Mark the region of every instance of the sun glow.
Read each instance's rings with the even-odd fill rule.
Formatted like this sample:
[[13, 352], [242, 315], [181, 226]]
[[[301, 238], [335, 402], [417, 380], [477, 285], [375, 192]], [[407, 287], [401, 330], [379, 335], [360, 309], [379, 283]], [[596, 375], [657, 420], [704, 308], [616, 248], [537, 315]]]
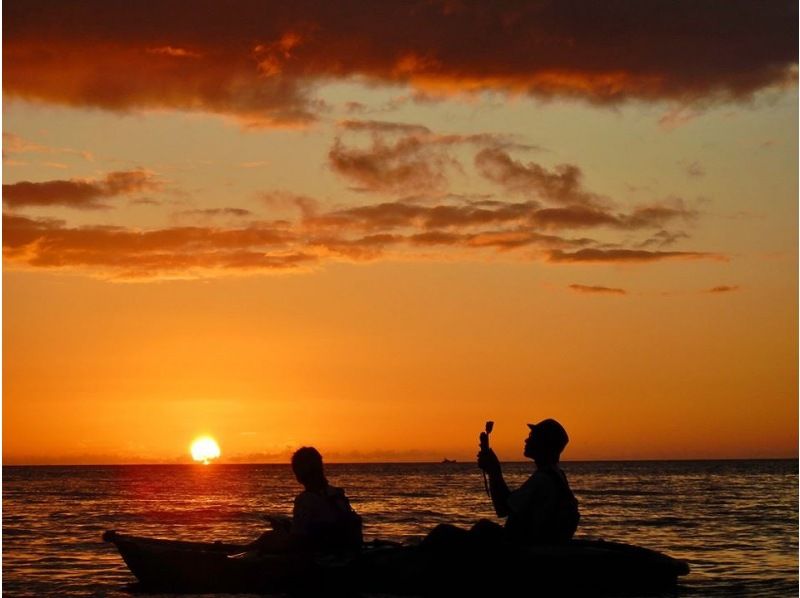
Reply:
[[209, 464], [211, 460], [219, 457], [221, 453], [219, 446], [215, 440], [209, 436], [202, 436], [194, 440], [191, 445], [190, 450], [192, 457], [195, 461], [200, 461], [204, 464]]

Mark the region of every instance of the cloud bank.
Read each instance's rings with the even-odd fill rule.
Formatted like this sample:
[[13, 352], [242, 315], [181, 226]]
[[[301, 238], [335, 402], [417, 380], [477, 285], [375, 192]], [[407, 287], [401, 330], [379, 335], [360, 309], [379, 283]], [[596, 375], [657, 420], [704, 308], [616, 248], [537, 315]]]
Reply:
[[300, 0], [289, 3], [236, 0], [230, 2], [166, 0], [156, 3], [111, 3], [99, 0], [70, 3], [48, 0], [4, 3], [4, 91], [7, 97], [120, 111], [161, 108], [232, 115], [250, 124], [272, 126], [302, 125], [316, 119], [322, 106], [314, 98], [314, 87], [328, 81], [359, 80], [374, 85], [408, 85], [421, 92], [450, 93], [493, 90], [542, 98], [575, 98], [599, 105], [615, 105], [628, 100], [693, 102], [746, 100], [761, 89], [788, 84], [796, 79], [798, 7], [794, 1], [717, 0], [622, 0], [601, 3], [541, 0], [488, 3], [479, 0], [389, 1], [377, 6], [368, 0], [344, 0], [334, 3]]

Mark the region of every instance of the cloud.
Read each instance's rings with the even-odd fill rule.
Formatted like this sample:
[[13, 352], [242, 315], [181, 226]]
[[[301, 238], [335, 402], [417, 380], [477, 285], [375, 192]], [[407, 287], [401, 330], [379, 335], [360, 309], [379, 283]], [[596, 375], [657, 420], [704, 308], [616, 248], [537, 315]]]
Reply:
[[422, 125], [392, 122], [369, 120], [347, 120], [338, 122], [338, 126], [342, 129], [352, 131], [364, 131], [372, 133], [395, 133], [412, 134], [431, 135], [431, 130], [427, 127]]
[[752, 0], [679, 0], [653, 5], [634, 0], [605, 3], [543, 2], [514, 3], [388, 2], [377, 11], [369, 0], [345, 0], [335, 5], [308, 0], [279, 3], [245, 0], [221, 3], [202, 0], [189, 4], [176, 0], [147, 4], [92, 1], [66, 4], [44, 0], [9, 3], [4, 9], [4, 91], [8, 97], [121, 111], [163, 108], [233, 115], [250, 124], [278, 126], [305, 124], [314, 119], [322, 106], [312, 98], [315, 87], [329, 81], [356, 79], [374, 85], [407, 85], [429, 95], [494, 90], [543, 98], [577, 98], [600, 105], [614, 105], [631, 99], [646, 101], [674, 100], [681, 107], [697, 102], [745, 100], [761, 89], [789, 84], [797, 77], [797, 3], [782, 0], [766, 4]]
[[20, 136], [10, 132], [3, 132], [2, 138], [3, 142], [2, 148], [4, 161], [6, 161], [6, 156], [16, 154], [68, 154], [80, 156], [87, 161], [93, 161], [94, 157], [91, 152], [69, 148], [62, 148], [52, 147], [24, 139]]
[[174, 216], [179, 217], [194, 217], [207, 218], [212, 217], [227, 216], [240, 218], [249, 217], [253, 215], [251, 211], [246, 209], [226, 207], [227, 208], [213, 208], [199, 209], [183, 210], [175, 213]]
[[671, 131], [685, 125], [701, 116], [703, 112], [691, 106], [679, 105], [672, 108], [668, 111], [659, 119], [658, 123], [661, 128], [666, 131]]
[[361, 190], [397, 193], [413, 193], [443, 191], [447, 184], [447, 172], [448, 168], [461, 169], [460, 163], [449, 154], [450, 148], [461, 145], [484, 147], [488, 146], [500, 152], [502, 147], [524, 150], [540, 149], [535, 146], [520, 143], [510, 136], [489, 133], [475, 134], [436, 134], [424, 125], [370, 120], [347, 120], [337, 123], [341, 133], [369, 134], [371, 143], [367, 147], [345, 143], [340, 135], [336, 138], [328, 156], [331, 169], [359, 185]]
[[688, 239], [689, 235], [681, 231], [673, 232], [661, 230], [649, 238], [637, 245], [637, 248], [644, 248], [653, 246], [660, 247], [664, 247], [672, 245], [682, 239]]
[[362, 190], [396, 193], [420, 192], [442, 190], [446, 184], [445, 170], [455, 162], [445, 154], [438, 151], [432, 146], [413, 136], [407, 136], [394, 141], [387, 141], [376, 137], [369, 148], [348, 147], [338, 137], [328, 154], [329, 164], [334, 171], [356, 183]]
[[200, 58], [202, 54], [188, 49], [175, 47], [167, 45], [159, 47], [146, 49], [148, 53], [155, 54], [177, 58]]
[[[4, 213], [4, 260], [9, 267], [63, 269], [116, 279], [138, 279], [203, 277], [242, 273], [302, 270], [331, 261], [367, 261], [381, 259], [472, 259], [488, 254], [515, 255], [515, 259], [542, 260], [554, 263], [645, 263], [671, 259], [725, 259], [717, 254], [686, 251], [652, 251], [641, 248], [649, 244], [674, 242], [685, 235], [662, 230], [662, 225], [694, 216], [680, 201], [636, 207], [627, 212], [613, 212], [592, 206], [543, 207], [536, 201], [503, 201], [486, 195], [426, 194], [346, 208], [327, 208], [317, 199], [280, 190], [261, 194], [260, 198], [273, 214], [281, 212], [284, 219], [260, 222], [250, 210], [228, 207], [187, 209], [173, 214], [173, 226], [143, 230], [118, 226], [70, 226], [64, 221], [23, 216], [15, 211]], [[123, 193], [138, 179], [110, 174], [102, 181], [77, 187], [83, 194], [74, 199], [82, 205], [93, 202], [101, 182], [103, 193]], [[625, 231], [625, 243], [610, 244], [610, 240], [573, 235], [571, 231], [604, 230], [603, 238], [616, 231]], [[641, 230], [650, 236], [637, 244], [634, 234]], [[185, 218], [193, 225], [182, 225]], [[83, 191], [89, 185], [92, 193]]]
[[13, 208], [29, 206], [52, 206], [57, 205], [80, 209], [100, 209], [110, 207], [101, 200], [117, 196], [161, 189], [161, 185], [153, 174], [144, 170], [110, 172], [102, 179], [77, 179], [36, 182], [25, 181], [3, 185], [3, 203], [6, 207]]
[[709, 289], [705, 292], [716, 294], [721, 293], [725, 293], [737, 291], [741, 288], [736, 285], [731, 286], [727, 285], [719, 285], [721, 286], [716, 286]]
[[696, 178], [703, 177], [706, 173], [705, 169], [701, 163], [697, 161], [694, 161], [689, 163], [684, 162], [680, 162], [680, 164], [683, 168], [685, 172], [689, 177]]
[[344, 109], [346, 113], [351, 114], [361, 114], [367, 111], [368, 107], [364, 104], [360, 102], [354, 101], [349, 101], [344, 104]]
[[549, 252], [547, 257], [548, 261], [556, 263], [644, 263], [667, 260], [728, 260], [725, 256], [716, 253], [671, 251], [655, 251], [620, 249], [607, 249], [587, 248], [572, 252], [567, 252], [560, 250], [553, 250]]
[[303, 220], [305, 225], [314, 228], [345, 228], [363, 230], [381, 230], [416, 227], [425, 229], [478, 226], [490, 224], [528, 221], [535, 208], [535, 203], [511, 203], [499, 202], [489, 207], [470, 203], [454, 205], [443, 204], [431, 205], [424, 205], [400, 201], [394, 201], [351, 208], [315, 215], [310, 215]]
[[12, 262], [38, 268], [82, 270], [97, 273], [105, 277], [127, 279], [168, 277], [191, 278], [210, 272], [275, 271], [295, 269], [312, 265], [317, 260], [316, 256], [291, 249], [294, 234], [281, 228], [255, 225], [234, 229], [203, 227], [175, 227], [152, 230], [140, 230], [108, 226], [86, 227], [69, 227], [62, 221], [50, 219], [33, 219], [21, 216], [3, 214], [3, 237], [4, 257]]
[[576, 292], [584, 294], [603, 294], [626, 295], [627, 291], [623, 289], [600, 286], [590, 286], [578, 284], [572, 284], [567, 287]]
[[154, 199], [145, 197], [136, 198], [129, 200], [129, 204], [134, 205], [150, 205], [157, 206], [162, 204], [162, 202]]
[[550, 171], [540, 165], [533, 162], [526, 164], [514, 160], [507, 152], [500, 148], [485, 148], [475, 156], [475, 165], [480, 173], [486, 178], [509, 192], [530, 195], [551, 203], [574, 206], [598, 206], [607, 202], [603, 198], [582, 188], [582, 170], [575, 165], [563, 164], [555, 167], [554, 171]]
[[287, 208], [299, 210], [304, 217], [310, 217], [318, 212], [319, 202], [314, 198], [304, 195], [286, 191], [276, 190], [275, 191], [263, 192], [259, 196], [264, 205], [272, 209], [285, 209]]

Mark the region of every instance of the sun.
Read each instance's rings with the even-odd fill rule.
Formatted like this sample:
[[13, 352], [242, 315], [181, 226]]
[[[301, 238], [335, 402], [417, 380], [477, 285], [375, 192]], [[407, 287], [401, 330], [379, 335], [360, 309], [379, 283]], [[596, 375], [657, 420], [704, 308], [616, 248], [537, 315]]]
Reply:
[[204, 464], [209, 464], [210, 460], [218, 458], [221, 453], [219, 446], [215, 440], [209, 436], [203, 436], [195, 439], [192, 443], [190, 449], [192, 457], [195, 461], [200, 461]]

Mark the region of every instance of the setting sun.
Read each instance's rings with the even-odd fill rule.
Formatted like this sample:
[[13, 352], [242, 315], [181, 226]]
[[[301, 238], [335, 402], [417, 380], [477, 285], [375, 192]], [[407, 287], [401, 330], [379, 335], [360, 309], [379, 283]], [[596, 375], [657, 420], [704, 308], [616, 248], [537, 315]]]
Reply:
[[221, 453], [220, 449], [216, 441], [209, 436], [203, 436], [194, 440], [190, 448], [192, 458], [196, 461], [201, 461], [205, 464], [209, 464], [210, 460], [218, 458]]

